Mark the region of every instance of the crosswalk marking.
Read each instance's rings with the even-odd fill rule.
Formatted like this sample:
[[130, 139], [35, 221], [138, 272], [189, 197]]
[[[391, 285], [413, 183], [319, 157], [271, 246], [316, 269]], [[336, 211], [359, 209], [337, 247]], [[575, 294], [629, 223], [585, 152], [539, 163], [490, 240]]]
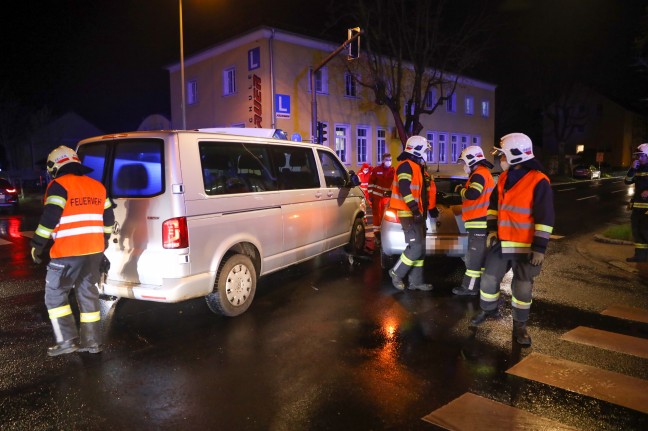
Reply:
[[466, 393], [422, 418], [425, 421], [449, 430], [498, 430], [512, 430], [516, 429], [525, 430], [572, 430], [576, 429], [508, 405], [501, 403], [470, 393]]
[[648, 413], [648, 381], [582, 364], [552, 357], [537, 353], [532, 353], [507, 371], [507, 373], [560, 388], [632, 409], [644, 413]]
[[622, 305], [613, 305], [601, 312], [601, 314], [624, 319], [631, 320], [644, 323], [648, 323], [648, 310]]
[[641, 358], [648, 359], [648, 340], [644, 339], [591, 328], [580, 326], [562, 335], [561, 339], [582, 344], [598, 347], [604, 349], [636, 356]]

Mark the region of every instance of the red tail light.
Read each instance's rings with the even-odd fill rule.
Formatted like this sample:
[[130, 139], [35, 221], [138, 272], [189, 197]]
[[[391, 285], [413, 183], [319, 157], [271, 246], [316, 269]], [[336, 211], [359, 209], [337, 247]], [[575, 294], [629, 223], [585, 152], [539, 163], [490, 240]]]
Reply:
[[8, 194], [12, 194], [17, 192], [17, 189], [15, 188], [7, 188], [6, 191]]
[[397, 211], [391, 209], [387, 209], [384, 214], [383, 218], [388, 221], [391, 222], [395, 223], [399, 223], [399, 218], [397, 214]]
[[188, 248], [188, 233], [186, 217], [175, 218], [167, 220], [163, 223], [162, 228], [163, 247], [167, 249]]

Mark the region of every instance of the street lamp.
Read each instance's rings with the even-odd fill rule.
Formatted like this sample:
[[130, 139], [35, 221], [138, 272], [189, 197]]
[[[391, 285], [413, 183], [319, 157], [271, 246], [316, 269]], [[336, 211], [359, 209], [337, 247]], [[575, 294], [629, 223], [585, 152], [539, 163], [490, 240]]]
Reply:
[[183, 27], [182, 4], [182, 0], [179, 0], [179, 19], [180, 27], [179, 25], [180, 41], [180, 65], [181, 87], [181, 104], [182, 126], [182, 130], [186, 130], [186, 120], [185, 97], [185, 87], [184, 64], [183, 34]]

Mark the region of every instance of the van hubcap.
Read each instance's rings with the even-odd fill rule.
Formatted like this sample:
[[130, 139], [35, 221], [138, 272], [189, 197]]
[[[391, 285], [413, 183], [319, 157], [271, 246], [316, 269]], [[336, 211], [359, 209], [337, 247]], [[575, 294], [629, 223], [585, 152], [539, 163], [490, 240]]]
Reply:
[[246, 266], [241, 264], [234, 266], [228, 274], [225, 288], [228, 300], [232, 305], [237, 306], [242, 305], [247, 299], [249, 297], [252, 286], [252, 281], [250, 272]]

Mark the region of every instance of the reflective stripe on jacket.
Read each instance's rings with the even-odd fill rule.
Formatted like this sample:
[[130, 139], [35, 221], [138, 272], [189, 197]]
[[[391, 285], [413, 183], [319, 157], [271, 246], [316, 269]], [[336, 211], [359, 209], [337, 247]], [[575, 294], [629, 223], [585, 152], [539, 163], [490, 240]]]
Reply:
[[369, 192], [371, 199], [382, 199], [385, 195], [385, 193], [391, 190], [395, 170], [391, 165], [388, 169], [382, 165], [380, 165], [373, 169], [369, 181]]
[[501, 242], [502, 253], [530, 253], [534, 236], [549, 239], [554, 226], [535, 224], [533, 212], [534, 192], [537, 184], [542, 180], [549, 182], [548, 177], [538, 170], [532, 170], [525, 174], [511, 189], [504, 191], [508, 171], [503, 172], [499, 178], [497, 187], [498, 197], [498, 236]]
[[[483, 218], [483, 228], [486, 228], [485, 216], [486, 217], [491, 195], [495, 185], [493, 178], [488, 168], [480, 164], [472, 173], [465, 185], [466, 188], [477, 188], [481, 193], [477, 199], [471, 200], [464, 199], [462, 203], [462, 219], [465, 221], [473, 220], [479, 218]], [[481, 184], [472, 182], [472, 177], [476, 174], [480, 175], [485, 179], [485, 184], [482, 186]]]
[[110, 201], [106, 199], [106, 191], [103, 185], [89, 176], [65, 175], [55, 180], [64, 187], [67, 192], [67, 200], [57, 196], [48, 196], [48, 201], [61, 200], [56, 205], [63, 205], [63, 211], [59, 223], [53, 231], [51, 236], [54, 240], [54, 244], [51, 249], [50, 256], [56, 258], [71, 256], [77, 256], [104, 252], [104, 225], [103, 216], [106, 205], [110, 206]]
[[[436, 186], [432, 177], [425, 171], [425, 180], [422, 174], [422, 167], [418, 164], [406, 158], [398, 164], [392, 186], [392, 194], [389, 205], [392, 209], [397, 210], [399, 216], [412, 217], [412, 208], [407, 203], [415, 201], [419, 211], [422, 215], [428, 210], [436, 207]], [[402, 196], [399, 184], [399, 180], [404, 180], [409, 183], [409, 194]], [[412, 174], [401, 172], [400, 166], [409, 164], [409, 166]], [[423, 192], [427, 192], [427, 208], [423, 209], [423, 200], [421, 196]], [[428, 183], [427, 190], [425, 185], [426, 181]]]

